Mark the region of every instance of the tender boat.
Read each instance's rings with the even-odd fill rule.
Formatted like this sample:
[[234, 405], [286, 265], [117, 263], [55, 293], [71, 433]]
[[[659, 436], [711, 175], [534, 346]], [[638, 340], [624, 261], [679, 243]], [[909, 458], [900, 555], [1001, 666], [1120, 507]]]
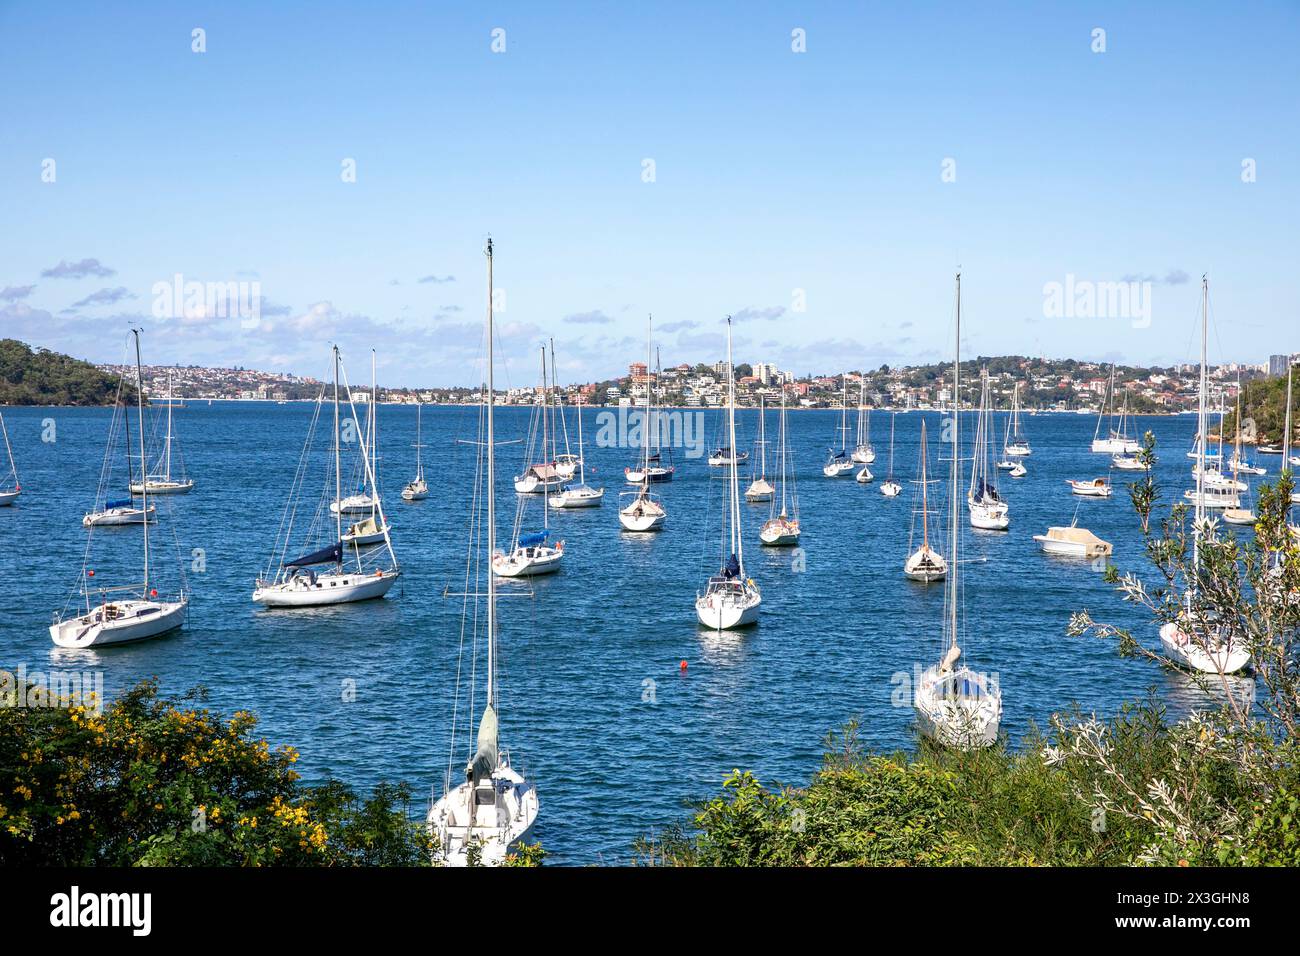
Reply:
[[1047, 533], [1033, 536], [1034, 540], [1039, 542], [1042, 549], [1045, 553], [1074, 557], [1093, 558], [1111, 555], [1113, 551], [1112, 544], [1099, 538], [1089, 530], [1073, 524], [1069, 526], [1057, 526], [1049, 527]]

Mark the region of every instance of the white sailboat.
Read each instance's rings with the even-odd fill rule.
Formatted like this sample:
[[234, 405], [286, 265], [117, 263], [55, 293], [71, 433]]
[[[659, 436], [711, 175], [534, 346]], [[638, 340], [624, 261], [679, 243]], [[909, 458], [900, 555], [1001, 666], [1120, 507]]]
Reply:
[[894, 444], [896, 412], [891, 412], [891, 419], [889, 465], [888, 477], [880, 486], [881, 493], [887, 497], [896, 497], [900, 495], [902, 490], [901, 484], [894, 479]]
[[[512, 766], [509, 751], [501, 748], [497, 693], [497, 599], [495, 574], [486, 574], [486, 669], [484, 676], [486, 702], [462, 782], [451, 786], [451, 765], [457, 744], [453, 725], [452, 750], [443, 794], [431, 806], [427, 821], [435, 841], [434, 861], [451, 866], [467, 866], [474, 862], [492, 866], [504, 863], [512, 845], [525, 838], [537, 819], [540, 804], [535, 786]], [[495, 466], [492, 283], [492, 242], [487, 243], [488, 274], [487, 355], [485, 434], [481, 447], [486, 458], [486, 491], [473, 499], [486, 503], [486, 554], [495, 557]], [[467, 566], [473, 588], [467, 588], [465, 622], [478, 637], [478, 562], [474, 555], [476, 541], [470, 538]]]
[[997, 488], [996, 469], [989, 468], [989, 434], [991, 426], [990, 386], [987, 368], [981, 371], [981, 400], [977, 423], [970, 484], [967, 495], [970, 526], [985, 530], [1005, 530], [1010, 526], [1009, 505], [1001, 496]]
[[[646, 390], [643, 417], [643, 431], [647, 435], [637, 462], [625, 469], [625, 478], [628, 484], [639, 485], [646, 481], [653, 483], [671, 482], [675, 473], [671, 447], [667, 448], [668, 464], [664, 463], [664, 452], [658, 414], [654, 404], [654, 393], [660, 374], [657, 348], [654, 376], [650, 376], [649, 353], [652, 346], [648, 343]], [[648, 316], [648, 331], [652, 326], [652, 316]]]
[[603, 502], [604, 488], [592, 488], [585, 482], [585, 461], [583, 439], [582, 406], [581, 397], [577, 404], [578, 452], [576, 459], [579, 477], [579, 484], [565, 488], [549, 499], [551, 507], [562, 509], [597, 507]]
[[[959, 645], [961, 603], [959, 549], [960, 529], [958, 503], [960, 376], [960, 308], [958, 304], [956, 316], [956, 351], [954, 364], [951, 480], [950, 499], [950, 547], [949, 572], [945, 585], [944, 652], [939, 661], [921, 673], [914, 690], [914, 708], [921, 733], [944, 746], [967, 750], [992, 745], [997, 738], [1002, 708], [1000, 689], [988, 675], [978, 672], [962, 661], [962, 649]], [[958, 303], [960, 299], [960, 273], [957, 277]]]
[[[719, 572], [709, 578], [703, 592], [697, 594], [695, 605], [699, 624], [717, 630], [728, 630], [757, 622], [762, 595], [757, 585], [747, 576], [743, 563], [743, 536], [741, 532], [740, 499], [737, 465], [734, 457], [729, 466], [728, 485], [728, 507], [724, 510], [721, 542], [725, 552]], [[731, 449], [736, 447], [735, 413], [735, 382], [731, 342], [731, 316], [727, 317], [728, 432]]]
[[565, 413], [565, 394], [558, 384], [558, 378], [553, 337], [550, 341], [551, 359], [551, 384], [555, 394], [555, 406], [565, 450], [555, 456], [555, 465], [557, 473], [566, 481], [571, 480], [581, 467], [581, 448], [576, 456], [571, 452], [567, 427], [567, 417]]
[[1011, 417], [1008, 433], [1004, 441], [1004, 456], [1008, 458], [1026, 457], [1032, 454], [1032, 450], [1029, 444], [1021, 423], [1021, 409], [1019, 399], [1019, 382], [1013, 384], [1013, 400]]
[[[547, 494], [561, 490], [569, 480], [558, 469], [556, 458], [556, 449], [550, 412], [549, 391], [547, 384], [547, 371], [546, 352], [544, 346], [541, 350], [541, 382], [539, 393], [540, 401], [535, 403], [535, 413], [530, 426], [527, 455], [534, 462], [527, 466], [522, 474], [514, 478], [514, 489], [519, 494]], [[534, 450], [540, 437], [540, 454], [534, 457]]]
[[[932, 513], [928, 505], [928, 486], [934, 481], [928, 478], [928, 463], [926, 422], [922, 420], [921, 427], [919, 480], [915, 482], [914, 503], [909, 541], [909, 554], [904, 564], [904, 573], [908, 578], [925, 583], [943, 580], [947, 573], [947, 560], [931, 545], [929, 533], [929, 518]], [[922, 536], [920, 545], [913, 550], [915, 542], [916, 521], [918, 514], [921, 519]], [[919, 496], [920, 508], [916, 509], [916, 500]]]
[[[266, 570], [256, 581], [251, 600], [266, 607], [314, 607], [356, 602], [385, 596], [402, 572], [393, 550], [376, 485], [371, 455], [365, 435], [358, 435], [360, 462], [364, 478], [364, 495], [373, 502], [377, 531], [385, 548], [361, 548], [358, 543], [345, 548], [342, 521], [343, 509], [332, 507], [327, 510], [334, 520], [313, 520], [300, 540], [311, 550], [292, 560], [286, 560], [295, 541], [294, 520], [308, 467], [310, 449], [325, 397], [323, 389], [315, 406], [303, 454], [286, 505], [276, 543]], [[340, 413], [340, 373], [346, 379], [337, 345], [332, 348], [333, 376], [333, 431], [332, 440], [333, 504], [342, 501], [342, 459]], [[357, 414], [348, 387], [349, 407], [354, 422]]]
[[[140, 484], [134, 481], [129, 405], [122, 397], [125, 374], [119, 381], [101, 475], [94, 508], [83, 515], [82, 524], [87, 528], [106, 526], [142, 525], [156, 521], [156, 507], [144, 499], [138, 506], [133, 497], [114, 499], [107, 498], [108, 489], [115, 486], [112, 480], [113, 449], [117, 434], [117, 409], [122, 409], [123, 446], [128, 488]], [[138, 395], [140, 408], [140, 440], [143, 444], [143, 406]], [[146, 458], [141, 457], [141, 474], [147, 470]]]
[[[543, 497], [542, 508], [542, 529], [530, 532], [524, 530], [524, 521], [527, 514], [527, 499], [521, 496], [517, 502], [511, 546], [508, 550], [491, 554], [492, 572], [505, 577], [529, 577], [552, 573], [560, 570], [564, 554], [565, 543], [562, 539], [552, 544], [548, 543], [551, 533], [549, 526], [549, 501], [551, 485], [543, 480], [538, 486]], [[544, 346], [541, 351], [542, 361], [542, 449], [545, 456], [547, 448], [546, 403], [546, 352]], [[518, 492], [520, 478], [514, 483]]]
[[841, 375], [842, 386], [841, 409], [841, 424], [838, 429], [841, 437], [841, 448], [837, 451], [833, 447], [828, 448], [828, 457], [823, 469], [824, 476], [830, 478], [837, 478], [852, 470], [854, 463], [847, 447], [847, 376]]
[[[632, 482], [634, 474], [639, 487], [636, 492], [623, 492], [619, 498], [630, 497], [629, 503], [619, 509], [619, 521], [623, 529], [634, 532], [660, 531], [666, 520], [666, 511], [659, 496], [651, 494], [648, 486], [656, 480], [655, 469], [659, 467], [656, 461], [657, 456], [652, 456], [650, 434], [654, 427], [652, 412], [652, 383], [647, 377], [641, 443], [642, 461], [634, 468], [626, 469], [627, 479]], [[647, 376], [649, 375], [649, 358], [653, 348], [652, 317], [647, 318]]]
[[860, 376], [860, 390], [855, 447], [851, 455], [853, 462], [860, 464], [872, 464], [876, 459], [876, 453], [870, 441], [870, 412], [865, 403], [865, 374]]
[[746, 501], [758, 503], [772, 501], [775, 489], [767, 479], [766, 471], [765, 405], [763, 399], [760, 395], [757, 441], [758, 456], [756, 461], [757, 467], [750, 484], [744, 494]]
[[[371, 504], [369, 516], [349, 525], [342, 535], [343, 545], [364, 546], [377, 545], [388, 539], [392, 529], [379, 507], [381, 495], [378, 483], [378, 396], [376, 370], [376, 354], [372, 348], [372, 375], [366, 443], [370, 451], [370, 476], [373, 480], [369, 489]], [[363, 487], [366, 482], [364, 472], [361, 477]]]
[[174, 401], [171, 369], [168, 374], [166, 430], [163, 450], [159, 458], [157, 470], [141, 477], [141, 482], [132, 482], [129, 487], [130, 492], [137, 495], [142, 493], [146, 486], [149, 493], [155, 495], [189, 493], [196, 483], [185, 475], [183, 459], [180, 463], [180, 474], [175, 478], [172, 473], [174, 452], [174, 446], [180, 445], [173, 433], [173, 413]]
[[0, 506], [9, 506], [17, 499], [21, 492], [21, 488], [6, 426], [2, 412], [0, 412], [0, 434], [2, 434], [9, 465], [9, 470], [4, 484], [0, 486]]
[[[1127, 435], [1127, 420], [1128, 416], [1126, 391], [1123, 405], [1118, 416], [1118, 424], [1114, 423], [1114, 413], [1109, 414], [1114, 402], [1116, 367], [1113, 363], [1107, 389], [1107, 396], [1098, 415], [1098, 420], [1090, 450], [1095, 453], [1118, 454], [1132, 454], [1138, 452], [1141, 448], [1140, 444]], [[1109, 417], [1110, 423], [1106, 437], [1101, 437], [1101, 426]]]
[[[1186, 594], [1186, 603], [1177, 620], [1167, 622], [1161, 626], [1159, 634], [1163, 648], [1174, 661], [1197, 671], [1222, 675], [1237, 672], [1250, 664], [1250, 650], [1243, 643], [1234, 640], [1230, 627], [1215, 619], [1214, 613], [1198, 606], [1197, 590], [1193, 581]], [[1212, 527], [1207, 514], [1207, 505], [1204, 498], [1205, 444], [1203, 440], [1199, 445], [1197, 488], [1194, 500], [1192, 575], [1199, 574], [1201, 539], [1206, 530]], [[1201, 329], [1201, 353], [1198, 398], [1198, 435], [1206, 436], [1208, 387], [1207, 348], [1208, 320], [1208, 279], [1202, 276], [1203, 303]]]
[[422, 500], [428, 497], [428, 485], [423, 473], [421, 451], [423, 446], [421, 436], [422, 403], [417, 403], [417, 430], [415, 447], [417, 453], [416, 472], [415, 477], [404, 486], [401, 492], [401, 498], [406, 501], [411, 502]]
[[797, 489], [789, 487], [794, 478], [789, 463], [786, 422], [786, 393], [783, 385], [779, 432], [779, 458], [780, 512], [776, 511], [776, 496], [772, 496], [770, 516], [760, 530], [760, 541], [765, 546], [790, 546], [798, 543], [800, 532]]
[[[1237, 403], [1235, 419], [1234, 451], [1230, 462], [1232, 478], [1236, 482], [1238, 474], [1238, 467], [1242, 459], [1241, 434], [1242, 397], [1240, 375], [1238, 375], [1236, 399]], [[1224, 509], [1223, 519], [1226, 523], [1241, 526], [1249, 526], [1255, 524], [1256, 517], [1252, 509], [1240, 507]], [[1243, 484], [1241, 490], [1248, 491], [1248, 486]], [[1222, 417], [1219, 431], [1222, 433]]]
[[[79, 612], [67, 617], [68, 608], [55, 614], [48, 632], [54, 644], [64, 648], [83, 648], [134, 642], [159, 636], [183, 627], [188, 606], [188, 593], [182, 576], [178, 593], [169, 598], [161, 597], [156, 587], [151, 584], [151, 563], [149, 521], [143, 521], [142, 528], [143, 578], [141, 584], [95, 587], [89, 586], [96, 570], [83, 566], [79, 591], [81, 607]], [[143, 422], [143, 381], [138, 330], [132, 330], [135, 342], [137, 403], [140, 421]], [[141, 493], [141, 510], [147, 514], [153, 510], [148, 500], [149, 490], [146, 484]], [[144, 435], [141, 427], [139, 437], [139, 450], [142, 473], [146, 470]], [[92, 551], [88, 542], [86, 553], [88, 559]]]

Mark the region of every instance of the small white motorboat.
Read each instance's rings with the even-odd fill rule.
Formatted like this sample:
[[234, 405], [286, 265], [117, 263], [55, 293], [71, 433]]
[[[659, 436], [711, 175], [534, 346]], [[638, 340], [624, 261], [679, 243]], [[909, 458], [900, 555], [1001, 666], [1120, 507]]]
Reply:
[[855, 480], [859, 483], [865, 484], [874, 481], [874, 476], [868, 466], [864, 466], [855, 474]]
[[901, 484], [891, 479], [884, 482], [880, 485], [880, 490], [883, 495], [887, 497], [896, 497], [901, 495], [902, 489]]
[[1140, 458], [1135, 455], [1117, 454], [1111, 458], [1112, 467], [1118, 470], [1129, 471], [1146, 471], [1146, 467]]
[[1027, 474], [1027, 470], [1023, 463], [1017, 460], [1009, 472], [1009, 476], [1015, 478], [1022, 478]]
[[1222, 517], [1225, 523], [1240, 526], [1253, 526], [1256, 522], [1257, 518], [1252, 510], [1240, 508], [1228, 508], [1224, 510]]

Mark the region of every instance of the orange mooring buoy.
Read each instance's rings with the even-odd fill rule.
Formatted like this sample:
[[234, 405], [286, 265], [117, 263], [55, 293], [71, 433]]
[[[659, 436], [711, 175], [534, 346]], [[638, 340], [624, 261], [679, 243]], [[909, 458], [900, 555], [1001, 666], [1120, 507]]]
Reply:
[[679, 669], [683, 672], [687, 671], [688, 665], [686, 660], [682, 660], [679, 665]]

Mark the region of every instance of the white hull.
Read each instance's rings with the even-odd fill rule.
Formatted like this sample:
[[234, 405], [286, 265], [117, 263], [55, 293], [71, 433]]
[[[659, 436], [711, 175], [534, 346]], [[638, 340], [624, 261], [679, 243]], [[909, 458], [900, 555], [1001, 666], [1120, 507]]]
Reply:
[[766, 502], [771, 500], [775, 490], [772, 485], [763, 478], [760, 478], [753, 481], [744, 493], [745, 500], [752, 502]]
[[65, 648], [81, 648], [130, 643], [156, 637], [183, 626], [187, 605], [186, 598], [174, 602], [134, 599], [111, 602], [95, 608], [88, 614], [56, 622], [50, 626], [49, 632], [54, 645]]
[[638, 509], [633, 505], [619, 511], [620, 524], [626, 530], [636, 532], [647, 532], [661, 529], [666, 519], [666, 513], [661, 509]]
[[1088, 481], [1067, 480], [1074, 495], [1086, 497], [1107, 498], [1111, 497], [1112, 489], [1108, 483], [1099, 483]]
[[329, 509], [331, 514], [341, 513], [346, 514], [367, 514], [375, 510], [378, 501], [365, 494], [346, 497], [340, 501], [331, 502]]
[[727, 595], [711, 593], [698, 597], [696, 603], [697, 617], [700, 625], [715, 630], [726, 630], [751, 625], [757, 621], [762, 598], [755, 587], [747, 591], [747, 596], [739, 600]]
[[400, 493], [400, 497], [406, 501], [411, 502], [426, 499], [429, 493], [427, 483], [424, 479], [416, 479], [405, 486]]
[[641, 484], [647, 479], [652, 483], [662, 483], [672, 480], [676, 468], [670, 467], [652, 467], [648, 469], [632, 468], [625, 469], [625, 476], [627, 483], [637, 485]]
[[1241, 526], [1253, 526], [1256, 522], [1256, 515], [1251, 511], [1245, 509], [1235, 508], [1229, 508], [1224, 511], [1223, 516], [1224, 523]]
[[[147, 491], [149, 495], [185, 494], [194, 489], [194, 480], [176, 481], [170, 481], [159, 479], [147, 479]], [[131, 482], [128, 488], [132, 494], [142, 494], [144, 489], [141, 482]]]
[[[710, 456], [706, 463], [711, 467], [727, 467], [733, 464], [733, 458], [722, 456]], [[742, 453], [740, 456], [734, 459], [734, 463], [738, 464], [742, 463], [748, 459], [748, 453]]]
[[941, 674], [937, 664], [923, 672], [914, 695], [914, 707], [921, 733], [945, 746], [966, 750], [991, 746], [997, 739], [1001, 714], [1000, 692], [989, 688], [987, 679], [965, 667], [958, 668], [955, 672]]
[[565, 509], [595, 507], [602, 503], [604, 495], [604, 489], [579, 488], [571, 488], [563, 491], [549, 499], [550, 506], [559, 509]]
[[0, 491], [0, 507], [11, 505], [20, 495], [20, 491], [16, 490], [12, 491]]
[[983, 504], [968, 499], [969, 522], [972, 527], [984, 530], [1006, 530], [1010, 525], [1009, 506], [1004, 503]]
[[557, 474], [566, 481], [572, 479], [578, 471], [582, 461], [577, 456], [567, 455], [560, 455], [557, 459], [555, 467]]
[[562, 489], [565, 483], [565, 479], [558, 477], [542, 480], [534, 476], [525, 476], [514, 479], [514, 490], [520, 494], [542, 494], [546, 492], [556, 492]]
[[258, 582], [252, 596], [253, 601], [268, 607], [302, 607], [323, 606], [355, 602], [384, 597], [401, 572], [390, 570], [373, 574], [358, 572], [329, 572], [318, 575], [301, 574], [280, 582]]
[[391, 527], [386, 527], [376, 531], [362, 532], [345, 532], [341, 539], [345, 545], [362, 546], [381, 544], [385, 541], [386, 533], [391, 533]]
[[1250, 465], [1245, 462], [1234, 459], [1230, 461], [1228, 467], [1230, 471], [1235, 471], [1241, 474], [1257, 476], [1262, 476], [1267, 473], [1267, 469], [1263, 467]]
[[880, 490], [883, 495], [887, 497], [896, 497], [902, 494], [902, 485], [895, 481], [887, 480], [880, 486]]
[[904, 573], [909, 579], [925, 583], [929, 583], [942, 580], [946, 577], [947, 569], [947, 563], [945, 559], [932, 549], [924, 546], [911, 555], [904, 564]]
[[1199, 494], [1194, 490], [1184, 491], [1184, 498], [1195, 507], [1199, 496], [1202, 507], [1213, 509], [1219, 509], [1238, 508], [1240, 504], [1240, 496], [1234, 492], [1217, 492], [1206, 489]]
[[1098, 540], [1094, 542], [1075, 540], [1052, 535], [1054, 531], [1068, 531], [1073, 529], [1050, 529], [1047, 535], [1034, 535], [1033, 539], [1038, 542], [1045, 553], [1061, 556], [1080, 558], [1092, 558], [1106, 556], [1112, 554], [1112, 545]]
[[1116, 455], [1112, 457], [1112, 467], [1118, 470], [1131, 471], [1145, 471], [1146, 467], [1141, 460], [1133, 456], [1123, 455]]
[[858, 446], [852, 453], [851, 458], [854, 463], [863, 464], [870, 464], [875, 462], [876, 458], [876, 454], [874, 450], [871, 446]]
[[[83, 526], [87, 527], [106, 526], [143, 525], [146, 520], [146, 512], [139, 508], [128, 508], [124, 507], [89, 513], [83, 516]], [[149, 523], [156, 523], [156, 514], [155, 509], [152, 505], [148, 507], [147, 519]]]
[[1094, 453], [1119, 454], [1132, 454], [1141, 450], [1141, 446], [1136, 440], [1125, 438], [1112, 438], [1102, 439], [1098, 438], [1092, 441], [1091, 450]]
[[1207, 647], [1202, 646], [1191, 638], [1179, 625], [1173, 622], [1167, 622], [1160, 628], [1160, 637], [1162, 645], [1171, 658], [1188, 668], [1207, 673], [1234, 673], [1246, 667], [1250, 661], [1250, 651], [1231, 644], [1227, 646], [1216, 646], [1212, 643]]
[[1007, 457], [1026, 457], [1032, 454], [1031, 448], [1026, 444], [1013, 444], [1005, 446], [1004, 453]]
[[495, 574], [504, 577], [527, 577], [553, 573], [560, 570], [563, 554], [562, 541], [557, 547], [541, 546], [518, 548], [509, 554], [497, 553], [492, 560], [492, 569]]
[[856, 482], [865, 484], [874, 481], [874, 477], [869, 468], [864, 466], [856, 473], [855, 478]]
[[511, 847], [526, 838], [537, 818], [540, 807], [536, 789], [506, 763], [492, 773], [491, 780], [479, 783], [481, 788], [491, 787], [486, 800], [476, 800], [472, 784], [467, 780], [437, 801], [430, 810], [427, 823], [437, 843], [433, 861], [451, 867], [464, 867], [470, 864], [470, 846], [476, 847], [477, 863], [483, 866], [498, 866], [504, 863]]
[[846, 460], [829, 463], [823, 468], [823, 475], [829, 478], [838, 478], [853, 470], [853, 462], [847, 459]]

